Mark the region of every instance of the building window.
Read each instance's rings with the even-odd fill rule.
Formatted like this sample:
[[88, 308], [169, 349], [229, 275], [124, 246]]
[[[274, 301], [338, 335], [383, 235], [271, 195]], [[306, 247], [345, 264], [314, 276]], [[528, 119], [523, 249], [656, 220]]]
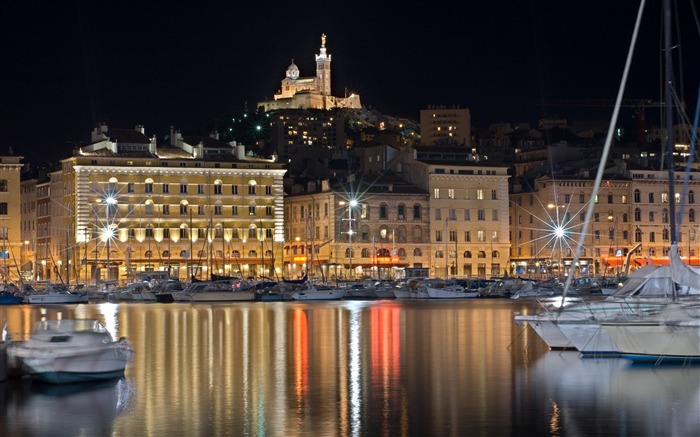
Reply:
[[254, 216], [256, 212], [256, 207], [254, 205], [250, 205], [252, 206], [249, 206], [249, 215]]
[[273, 214], [273, 208], [270, 206], [266, 206], [265, 208], [265, 212], [266, 216], [272, 216]]
[[464, 212], [464, 220], [466, 221], [470, 221], [470, 211], [469, 209], [465, 209]]
[[454, 189], [450, 188], [448, 190], [448, 199], [454, 199]]
[[180, 207], [180, 213], [181, 215], [185, 215], [188, 214], [188, 205], [186, 204], [181, 204]]
[[[491, 190], [491, 199], [494, 200], [498, 200], [497, 191], [498, 190]], [[569, 196], [568, 194], [567, 196]], [[567, 202], [568, 204], [568, 201]]]
[[401, 204], [399, 204], [397, 210], [397, 217], [400, 221], [401, 220], [405, 219], [405, 205]]
[[221, 195], [222, 193], [222, 186], [220, 184], [216, 184], [215, 186], [214, 184], [214, 194], [217, 195]]
[[688, 193], [688, 203], [690, 204], [694, 204], [695, 202], [694, 193], [691, 189]]
[[636, 203], [640, 203], [641, 201], [641, 194], [640, 190], [636, 189], [635, 190], [633, 195], [634, 197], [634, 202]]
[[695, 222], [695, 212], [693, 208], [689, 209], [688, 221], [691, 222]]
[[182, 194], [186, 194], [188, 190], [187, 188], [187, 184], [185, 183], [181, 183], [180, 186], [180, 193]]
[[662, 223], [669, 223], [669, 214], [668, 209], [664, 208], [662, 211]]
[[438, 188], [434, 188], [434, 197], [435, 199], [439, 199], [440, 197], [440, 189]]
[[128, 183], [127, 184], [127, 192], [129, 193], [133, 193], [134, 191], [134, 183], [130, 182]]
[[8, 180], [6, 179], [0, 179], [0, 192], [7, 192], [8, 190]]
[[642, 242], [642, 234], [641, 230], [637, 228], [635, 231], [635, 242], [638, 243]]
[[480, 221], [484, 221], [485, 219], [485, 210], [483, 209], [479, 209], [478, 212], [478, 216], [477, 220]]
[[441, 220], [441, 210], [440, 208], [436, 208], [435, 211], [435, 220]]
[[232, 206], [232, 216], [238, 216], [238, 206]]
[[7, 215], [8, 213], [8, 203], [6, 202], [0, 202], [0, 215]]
[[584, 202], [585, 204], [585, 195], [582, 191], [579, 195], [579, 203], [583, 204]]
[[637, 222], [641, 221], [641, 210], [638, 208], [637, 207], [634, 211], [634, 220]]
[[414, 220], [418, 220], [421, 219], [421, 206], [416, 204], [416, 205], [413, 206], [413, 218]]
[[484, 196], [483, 189], [477, 189], [476, 192], [476, 199], [479, 200], [483, 200], [484, 198]]
[[198, 215], [205, 215], [205, 209], [203, 205], [198, 205]]
[[214, 214], [217, 215], [222, 215], [222, 206], [220, 205], [215, 205], [214, 208]]
[[198, 184], [198, 194], [204, 194], [204, 185], [200, 184]]
[[386, 219], [388, 218], [387, 211], [387, 204], [383, 203], [381, 203], [379, 209], [379, 218], [382, 219]]
[[496, 209], [492, 210], [492, 221], [498, 221], [498, 211], [499, 210]]
[[471, 242], [471, 231], [465, 231], [465, 242]]
[[165, 215], [169, 215], [169, 205], [162, 205], [162, 214]]
[[162, 193], [166, 194], [169, 193], [169, 185], [164, 183], [163, 185], [162, 183]]
[[265, 195], [269, 196], [272, 195], [272, 186], [265, 186]]
[[437, 242], [441, 242], [442, 240], [442, 231], [438, 230], [436, 230], [435, 233], [435, 241]]
[[251, 195], [255, 195], [256, 193], [256, 185], [249, 185], [248, 188], [248, 194]]
[[236, 195], [238, 194], [238, 186], [236, 185], [232, 185], [231, 194]]

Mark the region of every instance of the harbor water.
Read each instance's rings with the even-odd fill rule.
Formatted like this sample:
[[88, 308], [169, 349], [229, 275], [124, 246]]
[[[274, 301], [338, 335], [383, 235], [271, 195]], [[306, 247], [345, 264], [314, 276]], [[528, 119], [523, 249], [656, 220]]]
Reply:
[[693, 436], [700, 431], [700, 367], [637, 366], [619, 358], [581, 359], [576, 352], [549, 351], [530, 328], [513, 324], [513, 314], [537, 312], [536, 303], [526, 300], [472, 299], [454, 301], [410, 300], [310, 302], [245, 302], [225, 304], [176, 304], [102, 303], [52, 306], [26, 305], [0, 306], [0, 321], [16, 341], [26, 339], [35, 324], [43, 318], [97, 318], [117, 337], [127, 337], [135, 350], [123, 379], [94, 384], [46, 385], [12, 377], [0, 383], [0, 436], [150, 436], [247, 436], [509, 436]]

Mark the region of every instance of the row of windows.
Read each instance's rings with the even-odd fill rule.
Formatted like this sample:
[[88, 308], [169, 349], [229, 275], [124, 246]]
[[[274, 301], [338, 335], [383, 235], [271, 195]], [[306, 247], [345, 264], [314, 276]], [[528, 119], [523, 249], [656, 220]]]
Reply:
[[[189, 215], [191, 211], [195, 212], [185, 200], [179, 206], [179, 211], [180, 215]], [[151, 202], [144, 203], [144, 215], [151, 216], [155, 214], [155, 205]], [[213, 215], [220, 216], [224, 214], [224, 205], [213, 205]], [[247, 208], [248, 215], [252, 216], [257, 215], [257, 206], [253, 204], [246, 207], [240, 207], [244, 210]], [[203, 205], [198, 205], [196, 211], [197, 215], [202, 216], [207, 214], [207, 207]], [[111, 216], [115, 217], [118, 213], [117, 205], [110, 205], [107, 213]], [[270, 206], [264, 206], [264, 214], [267, 216], [273, 216], [274, 212], [274, 207]], [[170, 205], [161, 205], [161, 215], [170, 215]], [[239, 206], [230, 206], [231, 216], [239, 216]], [[136, 205], [129, 204], [127, 214], [130, 215], [135, 214], [136, 209]], [[99, 217], [100, 215], [100, 206], [96, 204], [93, 208], [93, 215]], [[0, 204], [0, 215], [2, 209]]]
[[[669, 210], [664, 207], [661, 211], [661, 223], [669, 223]], [[642, 222], [642, 210], [638, 208], [634, 210], [634, 222]], [[696, 222], [696, 215], [695, 210], [691, 208], [688, 211], [688, 222]], [[648, 211], [648, 222], [655, 222], [657, 216], [655, 211]], [[562, 222], [567, 223], [571, 222], [571, 212], [566, 212], [562, 217]], [[593, 218], [593, 222], [601, 222], [601, 217], [600, 213], [594, 213]], [[612, 211], [609, 211], [606, 218], [610, 222], [614, 221], [615, 217]], [[585, 222], [585, 212], [579, 212], [578, 217], [579, 222]], [[627, 223], [629, 221], [627, 213], [622, 213], [621, 218], [623, 223]], [[533, 224], [535, 220], [534, 215], [529, 215], [529, 223]], [[518, 215], [518, 224], [522, 224], [522, 215]]]
[[[218, 195], [223, 194], [223, 187], [220, 183], [213, 185], [213, 194]], [[154, 192], [154, 183], [145, 183], [144, 188], [145, 193], [149, 194]], [[187, 194], [189, 189], [187, 183], [181, 183], [179, 186], [179, 194]], [[256, 185], [248, 185], [247, 191], [248, 195], [257, 195], [257, 189]], [[170, 194], [170, 184], [161, 184], [161, 192], [164, 194]], [[206, 186], [202, 184], [197, 184], [197, 194], [206, 194], [205, 188]], [[135, 183], [127, 183], [127, 193], [135, 193]], [[231, 185], [231, 195], [239, 195], [239, 185]], [[273, 186], [265, 186], [264, 189], [265, 195], [269, 196], [273, 194]], [[115, 191], [117, 187], [111, 187], [110, 190]]]
[[[241, 254], [239, 250], [228, 251], [224, 253], [222, 250], [216, 250], [212, 252], [216, 258], [225, 259], [223, 258], [232, 259], [240, 258]], [[248, 258], [255, 258], [259, 257], [257, 250], [250, 250], [246, 253]], [[209, 255], [205, 250], [199, 250], [196, 257], [205, 258]], [[179, 253], [180, 258], [189, 258], [189, 251], [185, 250], [181, 250]], [[171, 251], [167, 250], [163, 250], [160, 255], [163, 258], [167, 258], [171, 257]], [[150, 250], [144, 251], [144, 258], [153, 258], [154, 251]], [[273, 254], [272, 250], [266, 250], [263, 255], [267, 258], [272, 258]], [[99, 252], [97, 251], [92, 251], [92, 256], [99, 257]]]
[[[292, 217], [298, 217], [303, 220], [310, 215], [310, 206], [302, 206], [299, 208], [296, 206], [292, 206]], [[408, 218], [409, 208], [404, 204], [402, 203], [396, 206], [396, 219], [400, 220], [404, 220]], [[371, 206], [366, 204], [361, 204], [357, 206], [358, 211], [354, 214], [359, 214], [359, 217], [363, 219], [369, 219], [370, 217]], [[385, 203], [381, 203], [378, 208], [379, 219], [389, 219], [389, 206]], [[411, 217], [414, 220], [420, 220], [422, 208], [420, 204], [415, 204], [410, 211]], [[328, 217], [329, 210], [328, 203], [323, 203], [323, 217]], [[315, 203], [315, 212], [314, 216], [316, 219], [320, 218], [320, 205]], [[345, 210], [343, 214], [348, 214]]]
[[[639, 189], [635, 189], [633, 194], [635, 203], [642, 203], [642, 194]], [[660, 203], [669, 203], [669, 197], [667, 192], [660, 193]], [[656, 203], [656, 193], [652, 192], [647, 193], [648, 199], [648, 203]], [[610, 193], [601, 197], [606, 199], [608, 204], [614, 204], [614, 195]], [[695, 202], [694, 192], [691, 189], [688, 193], [688, 204], [694, 204]], [[578, 201], [582, 204], [586, 202], [586, 195], [582, 192], [578, 194]], [[565, 204], [571, 203], [572, 198], [572, 194], [564, 194], [563, 199]], [[620, 204], [627, 204], [628, 200], [626, 195], [620, 195]], [[680, 205], [681, 198], [681, 194], [677, 193], [675, 195], [675, 203]], [[535, 199], [535, 195], [529, 195], [529, 204], [533, 206]], [[593, 199], [596, 204], [600, 203], [600, 195], [598, 195]], [[518, 204], [522, 207], [522, 198], [518, 198]]]
[[[477, 221], [485, 221], [487, 216], [487, 210], [483, 209], [477, 209]], [[456, 209], [447, 209], [448, 214], [446, 218], [449, 220], [457, 220]], [[499, 210], [493, 209], [491, 212], [491, 221], [499, 221]], [[463, 216], [465, 221], [471, 221], [471, 210], [467, 209], [463, 209]], [[442, 209], [436, 208], [434, 212], [435, 220], [442, 220]]]
[[[254, 239], [261, 239], [264, 233], [265, 238], [273, 238], [273, 228], [267, 228], [263, 229], [249, 226], [248, 230], [235, 228], [231, 230], [231, 238], [235, 240], [243, 238]], [[175, 232], [179, 232], [179, 237], [185, 239], [190, 237], [190, 230], [184, 222]], [[195, 231], [199, 239], [203, 239], [208, 237], [209, 230], [206, 228], [199, 228]], [[224, 231], [222, 227], [214, 228], [213, 236], [215, 239], [224, 238]], [[143, 229], [143, 233], [146, 238], [154, 238], [154, 229], [150, 227]], [[136, 239], [137, 230], [133, 228], [128, 228], [127, 233], [129, 239]], [[92, 230], [92, 238], [97, 239], [101, 237], [102, 229], [96, 228]], [[171, 228], [162, 228], [163, 238], [167, 239], [171, 237]]]
[[[498, 200], [498, 191], [494, 189], [490, 190], [479, 189], [471, 190], [467, 189], [465, 192], [465, 199], [468, 200], [472, 199], [479, 200], [485, 200], [487, 195], [490, 195], [490, 200]], [[441, 195], [448, 199], [455, 199], [455, 188], [434, 188], [434, 192], [433, 194], [435, 199], [440, 199]]]

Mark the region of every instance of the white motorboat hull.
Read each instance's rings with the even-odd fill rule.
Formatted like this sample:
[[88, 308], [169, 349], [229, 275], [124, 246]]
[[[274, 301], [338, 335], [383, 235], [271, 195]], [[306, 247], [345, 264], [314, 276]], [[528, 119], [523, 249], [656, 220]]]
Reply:
[[255, 298], [255, 291], [209, 291], [197, 292], [175, 291], [171, 293], [172, 297], [175, 302], [224, 302], [247, 301], [253, 301]]
[[345, 290], [341, 289], [330, 289], [326, 290], [320, 289], [316, 289], [312, 290], [308, 290], [295, 292], [291, 294], [292, 299], [297, 300], [303, 301], [316, 300], [339, 300], [343, 298], [345, 294]]
[[433, 299], [457, 299], [474, 298], [479, 297], [480, 294], [479, 291], [467, 291], [463, 289], [438, 288], [427, 287], [426, 291], [429, 297]]
[[516, 322], [527, 322], [544, 342], [552, 349], [565, 349], [574, 348], [574, 347], [570, 340], [567, 338], [554, 321], [535, 315], [522, 315], [514, 317]]
[[47, 351], [43, 355], [35, 352], [30, 355], [23, 355], [18, 351], [18, 356], [29, 374], [35, 379], [51, 383], [67, 383], [111, 379], [123, 376], [130, 354], [127, 350], [117, 344], [113, 347], [103, 348], [91, 351], [81, 351], [74, 354], [56, 357], [54, 353]]
[[670, 324], [659, 320], [649, 320], [651, 321], [628, 322], [606, 322], [602, 324], [605, 331], [609, 334], [619, 353], [623, 357], [639, 362], [648, 362], [657, 363], [676, 362], [685, 364], [694, 363], [700, 363], [700, 324], [696, 321], [674, 323]]
[[569, 322], [560, 320], [557, 324], [558, 327], [576, 349], [581, 352], [584, 356], [618, 356], [617, 349], [612, 340], [605, 330], [597, 322]]
[[88, 303], [89, 299], [89, 296], [77, 295], [51, 294], [34, 294], [32, 295], [27, 295], [26, 299], [29, 304], [71, 304]]

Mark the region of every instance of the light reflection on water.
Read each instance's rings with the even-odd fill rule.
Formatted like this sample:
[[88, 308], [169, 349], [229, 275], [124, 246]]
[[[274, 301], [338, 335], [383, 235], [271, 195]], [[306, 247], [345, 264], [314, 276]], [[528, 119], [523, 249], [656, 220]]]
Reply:
[[[405, 301], [308, 303], [267, 302], [224, 304], [110, 304], [48, 307], [0, 307], [0, 321], [6, 320], [10, 334], [25, 339], [35, 322], [45, 318], [93, 317], [102, 320], [114, 335], [127, 337], [136, 350], [123, 381], [129, 388], [129, 406], [119, 408], [84, 435], [342, 435], [559, 435], [588, 434], [653, 435], [665, 434], [678, 435], [697, 430], [700, 419], [700, 368], [637, 368], [619, 359], [581, 360], [575, 352], [549, 352], [531, 330], [513, 324], [513, 312], [532, 313], [532, 302], [503, 300], [474, 300], [459, 302]], [[0, 384], [0, 435], [42, 435], [31, 428], [30, 417], [63, 418], [62, 408], [43, 403], [40, 412], [33, 399], [38, 393], [17, 390], [18, 381]], [[84, 412], [86, 423], [90, 424], [89, 411]]]

